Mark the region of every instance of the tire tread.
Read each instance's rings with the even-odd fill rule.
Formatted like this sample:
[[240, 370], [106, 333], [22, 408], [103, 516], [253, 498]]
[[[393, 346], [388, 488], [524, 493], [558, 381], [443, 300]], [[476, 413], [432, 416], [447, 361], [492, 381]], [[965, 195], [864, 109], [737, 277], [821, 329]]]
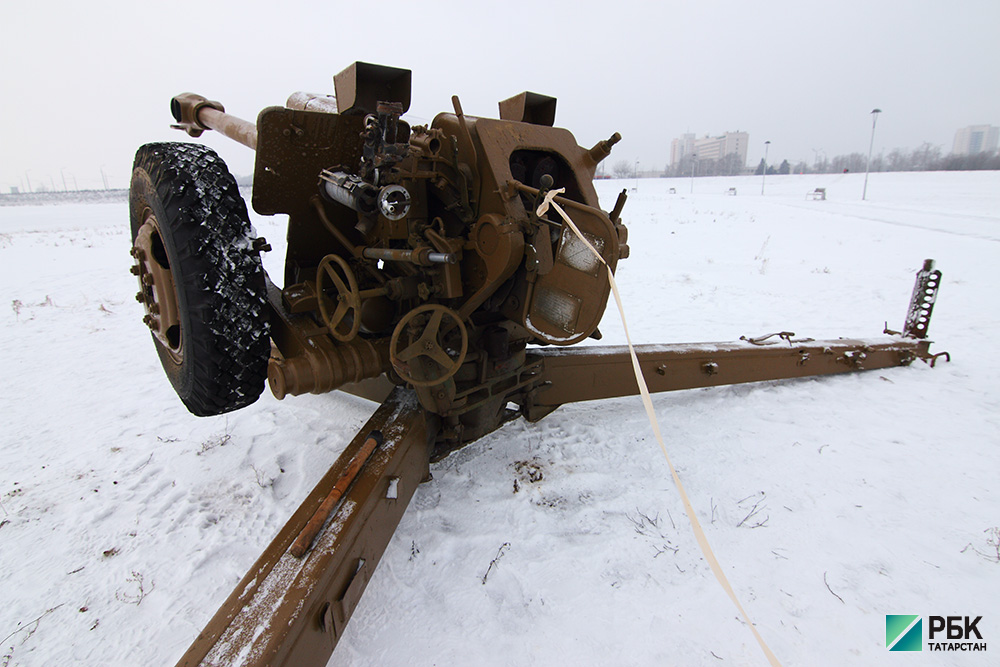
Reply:
[[[168, 219], [159, 222], [162, 235], [170, 235], [174, 252], [171, 268], [182, 306], [186, 304], [190, 326], [185, 336], [183, 364], [190, 364], [191, 384], [173, 382], [181, 399], [191, 412], [202, 417], [221, 414], [252, 404], [264, 390], [270, 345], [264, 272], [259, 253], [253, 246], [254, 235], [245, 203], [228, 168], [215, 152], [202, 145], [172, 142], [143, 145], [137, 152], [133, 171], [147, 173]], [[136, 232], [136, 207], [133, 201], [133, 239]]]

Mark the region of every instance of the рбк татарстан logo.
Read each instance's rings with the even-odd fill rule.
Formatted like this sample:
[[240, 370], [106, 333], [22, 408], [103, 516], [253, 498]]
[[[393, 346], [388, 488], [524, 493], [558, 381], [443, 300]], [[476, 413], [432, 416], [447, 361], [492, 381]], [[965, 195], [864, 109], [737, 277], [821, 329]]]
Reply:
[[[982, 620], [982, 616], [971, 617], [967, 616], [928, 616], [929, 628], [927, 646], [929, 651], [986, 651], [986, 645], [976, 624]], [[923, 619], [917, 615], [886, 615], [886, 647], [891, 651], [921, 651], [923, 644]], [[945, 631], [945, 638], [950, 641], [935, 641], [935, 636]]]

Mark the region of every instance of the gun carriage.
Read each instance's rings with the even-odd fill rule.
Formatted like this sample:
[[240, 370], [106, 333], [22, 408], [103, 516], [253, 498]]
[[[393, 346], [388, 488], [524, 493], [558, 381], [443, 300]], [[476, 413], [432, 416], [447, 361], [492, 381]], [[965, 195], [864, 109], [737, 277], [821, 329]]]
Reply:
[[[281, 288], [266, 276], [259, 257], [269, 244], [255, 237], [234, 179], [215, 152], [196, 143], [145, 144], [136, 155], [130, 197], [134, 265], [147, 324], [166, 372], [183, 403], [196, 415], [217, 415], [250, 405], [268, 385], [277, 399], [308, 393], [348, 391], [380, 403], [373, 416], [299, 508], [181, 660], [180, 665], [325, 665], [414, 492], [429, 476], [429, 463], [515, 419], [539, 420], [563, 404], [639, 393], [627, 347], [573, 346], [595, 337], [611, 291], [610, 274], [629, 255], [628, 234], [621, 217], [627, 196], [623, 190], [610, 211], [603, 211], [592, 182], [598, 165], [621, 138], [617, 133], [587, 149], [568, 131], [554, 126], [556, 99], [528, 91], [499, 103], [499, 119], [467, 116], [456, 96], [452, 111], [437, 115], [430, 124], [412, 127], [402, 118], [410, 104], [410, 71], [358, 62], [334, 77], [336, 97], [295, 93], [284, 106], [263, 109], [254, 124], [229, 115], [221, 104], [187, 92], [170, 101], [176, 126], [194, 137], [213, 129], [257, 151], [251, 204], [259, 214], [288, 214], [287, 249]], [[877, 339], [812, 341], [746, 339], [733, 344], [638, 345], [635, 356], [652, 392], [883, 368], [934, 359], [925, 336], [941, 276], [929, 261], [918, 275], [904, 331]], [[553, 201], [567, 211], [577, 229], [539, 206]]]

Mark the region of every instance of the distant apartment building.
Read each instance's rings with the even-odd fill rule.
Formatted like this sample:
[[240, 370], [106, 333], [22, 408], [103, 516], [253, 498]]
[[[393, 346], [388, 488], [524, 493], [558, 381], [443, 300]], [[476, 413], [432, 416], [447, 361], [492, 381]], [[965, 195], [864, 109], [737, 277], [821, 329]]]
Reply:
[[984, 152], [992, 152], [997, 149], [1000, 138], [1000, 128], [989, 125], [976, 125], [959, 129], [956, 133], [952, 153], [956, 155], [973, 155]]
[[673, 140], [671, 144], [671, 167], [677, 166], [687, 155], [696, 155], [699, 160], [716, 160], [729, 155], [736, 155], [741, 166], [745, 167], [749, 140], [749, 133], [737, 131], [714, 137], [706, 136], [698, 139], [695, 134], [689, 133]]

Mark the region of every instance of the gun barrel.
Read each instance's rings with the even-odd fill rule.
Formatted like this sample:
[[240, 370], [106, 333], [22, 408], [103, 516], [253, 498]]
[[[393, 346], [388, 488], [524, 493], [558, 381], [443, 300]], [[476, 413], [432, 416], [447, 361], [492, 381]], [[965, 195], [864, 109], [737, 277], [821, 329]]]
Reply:
[[171, 99], [171, 112], [177, 123], [171, 127], [183, 130], [192, 137], [198, 137], [206, 130], [214, 130], [256, 151], [257, 141], [257, 129], [255, 124], [226, 113], [222, 104], [192, 93], [184, 93]]
[[257, 143], [257, 129], [255, 124], [210, 107], [205, 107], [199, 110], [198, 119], [206, 128], [213, 129], [255, 151]]

